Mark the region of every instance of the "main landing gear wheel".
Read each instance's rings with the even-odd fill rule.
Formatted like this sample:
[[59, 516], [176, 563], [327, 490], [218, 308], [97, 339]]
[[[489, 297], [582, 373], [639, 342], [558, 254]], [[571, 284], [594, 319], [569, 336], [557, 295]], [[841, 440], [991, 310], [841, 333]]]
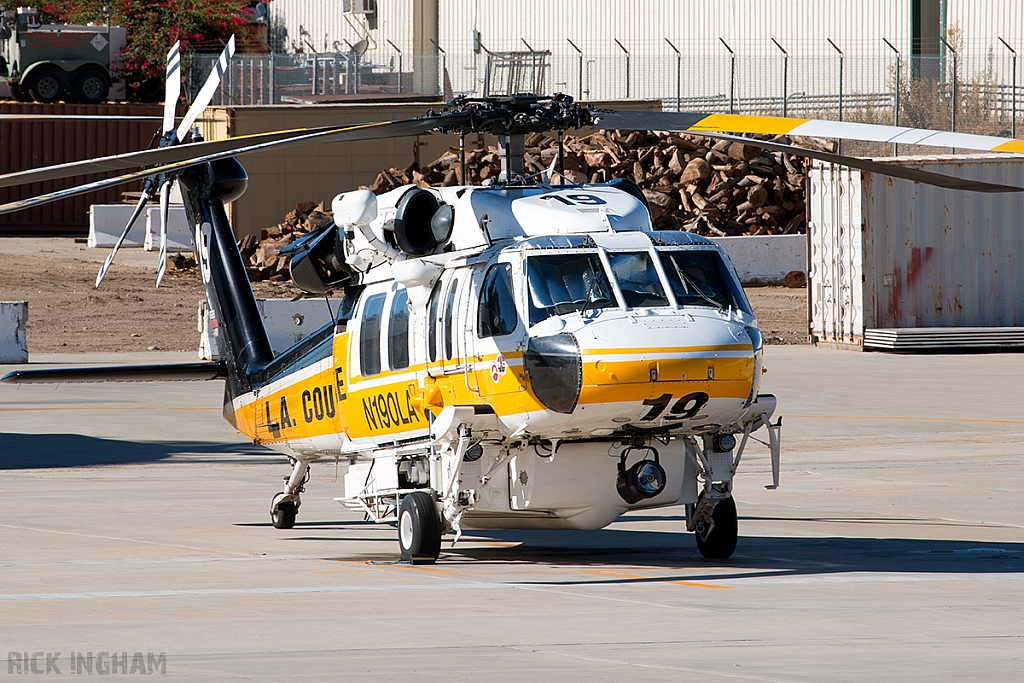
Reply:
[[400, 501], [398, 520], [399, 541], [402, 561], [414, 564], [431, 564], [437, 561], [441, 548], [442, 526], [440, 516], [432, 496], [425, 492], [418, 491], [407, 495]]
[[279, 504], [276, 509], [271, 514], [273, 526], [278, 529], [290, 529], [294, 527], [297, 514], [297, 507], [295, 503], [290, 501], [286, 501]]
[[696, 539], [697, 547], [702, 556], [708, 559], [725, 559], [731, 556], [736, 548], [738, 533], [737, 511], [734, 499], [730, 496], [718, 502], [712, 514], [713, 524], [710, 533], [705, 533], [704, 522], [698, 522], [696, 530]]

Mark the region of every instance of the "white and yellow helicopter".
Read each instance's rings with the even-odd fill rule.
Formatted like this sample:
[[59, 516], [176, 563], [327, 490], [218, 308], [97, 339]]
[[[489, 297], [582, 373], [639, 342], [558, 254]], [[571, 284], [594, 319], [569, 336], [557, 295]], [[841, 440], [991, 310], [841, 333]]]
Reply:
[[[293, 527], [312, 462], [325, 457], [350, 459], [341, 503], [379, 522], [396, 522], [402, 560], [429, 563], [438, 559], [443, 534], [471, 529], [598, 529], [631, 510], [682, 504], [699, 550], [708, 559], [731, 556], [739, 536], [732, 481], [751, 434], [764, 428], [770, 449], [773, 489], [779, 482], [781, 420], [772, 421], [777, 399], [760, 391], [763, 338], [727, 253], [709, 239], [687, 232], [653, 230], [644, 194], [631, 180], [576, 184], [564, 180], [556, 166], [534, 177], [523, 174], [523, 139], [529, 133], [583, 128], [665, 130], [729, 137], [724, 131], [866, 139], [1024, 152], [1024, 142], [882, 126], [750, 116], [601, 111], [581, 106], [566, 96], [453, 100], [446, 109], [415, 119], [269, 133], [219, 141], [169, 136], [166, 148], [2, 176], [0, 186], [145, 165], [147, 169], [2, 206], [1, 213], [144, 176], [176, 180], [182, 190], [221, 362], [13, 372], [4, 382], [141, 381], [167, 379], [225, 379], [224, 418], [248, 438], [288, 455], [293, 464], [283, 491], [273, 497], [270, 512], [275, 528]], [[503, 173], [487, 187], [400, 188], [377, 197], [365, 190], [340, 193], [333, 200], [334, 221], [290, 246], [291, 274], [295, 284], [311, 294], [343, 293], [335, 320], [279, 355], [273, 355], [223, 206], [244, 192], [247, 176], [235, 156], [290, 145], [421, 134], [433, 131], [495, 133], [502, 142]], [[977, 191], [1022, 191], [1015, 187], [982, 183], [764, 141], [736, 138], [751, 144], [944, 186]]]

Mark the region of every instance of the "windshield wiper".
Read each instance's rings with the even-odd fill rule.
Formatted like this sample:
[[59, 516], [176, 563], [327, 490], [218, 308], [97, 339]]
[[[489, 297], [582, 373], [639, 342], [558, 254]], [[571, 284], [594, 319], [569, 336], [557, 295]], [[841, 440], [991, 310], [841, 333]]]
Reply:
[[721, 303], [703, 293], [700, 289], [679, 267], [675, 259], [670, 256], [669, 259], [672, 264], [675, 271], [682, 281], [684, 285], [693, 290], [699, 296], [710, 303], [718, 309], [722, 310], [726, 307]]

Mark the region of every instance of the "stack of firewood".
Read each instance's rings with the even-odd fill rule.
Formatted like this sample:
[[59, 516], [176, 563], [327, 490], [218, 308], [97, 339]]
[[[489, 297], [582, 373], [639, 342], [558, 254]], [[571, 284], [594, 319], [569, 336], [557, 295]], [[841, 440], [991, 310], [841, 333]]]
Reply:
[[[566, 182], [605, 182], [618, 177], [630, 178], [640, 186], [649, 203], [655, 228], [684, 230], [718, 236], [802, 233], [805, 220], [805, 172], [803, 158], [767, 151], [741, 143], [680, 134], [606, 131], [582, 137], [566, 136], [564, 140]], [[260, 236], [248, 235], [239, 243], [251, 281], [288, 279], [288, 259], [279, 256], [280, 249], [332, 219], [330, 207], [305, 201], [288, 213], [282, 223], [262, 230]], [[493, 181], [500, 173], [501, 159], [497, 149], [491, 147], [466, 151], [466, 179], [461, 177], [459, 155], [451, 150], [421, 168], [415, 162], [403, 169], [392, 168], [380, 172], [370, 189], [378, 194], [406, 185], [430, 186], [477, 185]], [[527, 173], [540, 173], [549, 168], [557, 156], [557, 140], [542, 132], [527, 137], [524, 160]], [[833, 152], [816, 140], [800, 139], [799, 144]]]
[[[654, 228], [691, 230], [702, 234], [733, 235], [790, 234], [802, 231], [805, 219], [805, 173], [803, 159], [740, 143], [681, 134], [608, 131], [581, 137], [565, 136], [565, 177], [572, 182], [604, 182], [619, 177], [632, 178], [642, 189], [651, 207]], [[425, 187], [483, 183], [499, 175], [501, 158], [496, 148], [468, 150], [466, 154], [466, 179], [461, 178], [458, 153], [450, 151], [421, 168], [414, 163], [403, 169], [392, 168], [381, 172], [370, 189], [378, 194], [409, 183]], [[540, 173], [549, 167], [557, 155], [557, 141], [545, 133], [535, 133], [526, 139], [525, 166], [527, 173]], [[813, 140], [800, 140], [801, 144], [826, 149]]]
[[273, 227], [262, 229], [259, 236], [248, 234], [238, 244], [251, 282], [267, 280], [283, 281], [289, 278], [289, 259], [280, 255], [280, 250], [297, 239], [323, 225], [332, 219], [331, 209], [322, 203], [303, 202], [296, 205], [295, 209], [287, 213], [284, 221]]

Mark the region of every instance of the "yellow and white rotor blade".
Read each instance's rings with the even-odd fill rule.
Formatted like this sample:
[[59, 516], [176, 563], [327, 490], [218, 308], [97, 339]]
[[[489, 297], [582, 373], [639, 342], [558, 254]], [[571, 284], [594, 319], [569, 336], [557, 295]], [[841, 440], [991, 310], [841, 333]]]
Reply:
[[603, 129], [656, 130], [694, 133], [721, 133], [782, 135], [866, 141], [1024, 154], [1024, 140], [895, 126], [810, 119], [734, 114], [707, 114], [684, 112], [599, 111], [594, 113], [598, 120], [593, 127]]

